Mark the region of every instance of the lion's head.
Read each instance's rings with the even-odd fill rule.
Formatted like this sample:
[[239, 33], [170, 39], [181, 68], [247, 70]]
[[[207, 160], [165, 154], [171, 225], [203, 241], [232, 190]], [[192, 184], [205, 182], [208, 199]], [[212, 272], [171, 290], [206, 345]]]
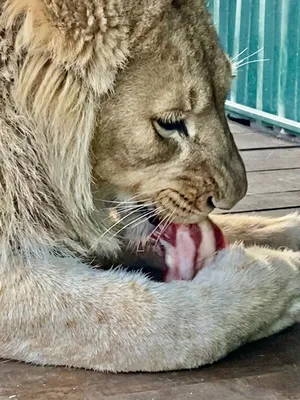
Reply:
[[114, 92], [102, 100], [98, 115], [98, 122], [93, 141], [93, 176], [100, 185], [102, 181], [109, 181], [125, 194], [122, 198], [141, 200], [153, 204], [161, 216], [171, 215], [175, 221], [182, 222], [199, 221], [216, 206], [229, 209], [245, 194], [246, 186], [245, 171], [227, 124], [224, 112], [224, 102], [232, 80], [232, 73], [230, 61], [219, 46], [216, 35], [201, 1], [197, 0], [169, 2], [164, 12], [149, 31], [142, 37], [132, 53], [132, 57], [125, 68], [117, 76]]
[[246, 193], [245, 171], [227, 124], [224, 112], [225, 97], [230, 87], [232, 76], [230, 61], [220, 47], [203, 0], [63, 0], [6, 0], [1, 24], [14, 38], [14, 57], [18, 60], [11, 91], [14, 107], [27, 118], [35, 132], [34, 137], [42, 146], [47, 179], [64, 200], [70, 215], [81, 215], [92, 212], [99, 198], [103, 198], [103, 188], [109, 186], [117, 198], [132, 198], [154, 206], [161, 218], [171, 214], [174, 221], [187, 222], [199, 221], [215, 207], [230, 208]]

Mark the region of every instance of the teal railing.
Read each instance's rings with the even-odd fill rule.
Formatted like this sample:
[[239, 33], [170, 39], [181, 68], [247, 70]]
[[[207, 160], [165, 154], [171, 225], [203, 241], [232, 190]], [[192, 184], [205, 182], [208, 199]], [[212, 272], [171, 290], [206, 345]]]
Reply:
[[234, 82], [227, 103], [227, 108], [229, 112], [254, 120], [259, 121], [271, 127], [277, 127], [293, 133], [300, 134], [300, 0], [207, 0], [223, 47], [237, 65], [237, 77]]

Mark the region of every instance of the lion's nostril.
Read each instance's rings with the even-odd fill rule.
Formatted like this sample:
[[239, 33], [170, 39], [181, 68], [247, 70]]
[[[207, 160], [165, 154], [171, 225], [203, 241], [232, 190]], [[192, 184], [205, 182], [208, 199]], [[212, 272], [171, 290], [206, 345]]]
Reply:
[[209, 197], [208, 197], [207, 201], [207, 205], [209, 209], [213, 210], [215, 207], [214, 201], [212, 196], [211, 196]]

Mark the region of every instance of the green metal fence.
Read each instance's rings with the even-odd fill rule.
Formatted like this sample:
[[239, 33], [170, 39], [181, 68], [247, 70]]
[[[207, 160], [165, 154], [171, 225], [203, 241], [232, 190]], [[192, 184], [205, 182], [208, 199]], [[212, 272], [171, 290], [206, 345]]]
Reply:
[[[233, 84], [232, 90], [228, 98], [227, 107], [229, 111], [267, 124], [300, 134], [300, 0], [208, 0], [208, 5], [211, 12], [220, 37], [221, 44], [232, 59], [240, 54], [233, 62], [241, 63], [237, 70], [237, 77]], [[245, 58], [252, 54], [251, 58]]]

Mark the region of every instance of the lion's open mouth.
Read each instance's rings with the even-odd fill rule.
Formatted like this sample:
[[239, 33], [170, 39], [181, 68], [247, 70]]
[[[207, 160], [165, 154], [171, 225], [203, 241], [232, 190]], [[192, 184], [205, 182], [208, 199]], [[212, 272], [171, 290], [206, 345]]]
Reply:
[[[129, 228], [127, 239], [131, 238], [133, 243], [143, 243], [148, 249], [148, 246], [162, 258], [165, 270], [164, 279], [167, 282], [175, 280], [190, 280], [194, 278], [198, 272], [212, 262], [217, 252], [227, 247], [227, 242], [221, 229], [212, 222], [208, 217], [201, 223], [186, 224], [170, 222], [168, 218], [159, 216], [153, 206], [149, 207], [141, 203], [137, 206], [139, 217], [133, 215], [133, 222], [139, 221], [143, 223], [138, 225], [141, 227], [145, 226], [144, 222], [148, 221], [151, 225], [146, 227], [146, 229], [135, 229], [132, 223], [127, 224]], [[113, 219], [122, 221], [117, 212]], [[143, 235], [146, 235], [146, 240], [143, 241]]]
[[164, 260], [166, 272], [165, 273], [165, 281], [182, 280], [190, 280], [194, 278], [200, 270], [211, 263], [218, 251], [227, 247], [227, 242], [221, 229], [217, 226], [208, 218], [200, 224], [184, 224], [170, 223], [166, 225], [162, 224], [158, 216], [151, 216], [148, 220], [155, 228], [151, 236], [151, 241], [155, 250]]

